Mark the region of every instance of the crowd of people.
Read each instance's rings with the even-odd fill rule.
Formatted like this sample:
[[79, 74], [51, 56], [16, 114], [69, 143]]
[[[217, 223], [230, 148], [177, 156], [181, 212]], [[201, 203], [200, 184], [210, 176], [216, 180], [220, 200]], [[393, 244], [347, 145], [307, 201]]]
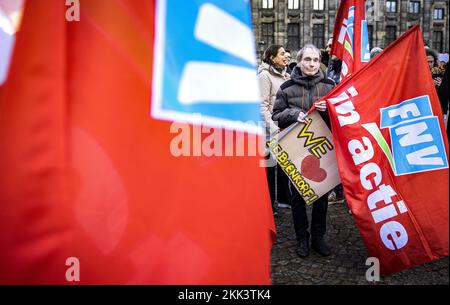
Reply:
[[[297, 52], [285, 49], [282, 45], [271, 45], [265, 50], [258, 73], [261, 90], [261, 111], [266, 127], [266, 139], [271, 138], [281, 130], [296, 122], [304, 122], [306, 114], [313, 104], [329, 127], [329, 121], [325, 101], [317, 102], [334, 88], [341, 80], [341, 73], [342, 61], [330, 53], [332, 44], [332, 37], [322, 50], [311, 44], [307, 44]], [[277, 208], [287, 207], [291, 209], [297, 242], [296, 254], [303, 258], [308, 256], [311, 248], [324, 257], [331, 255], [331, 250], [325, 241], [327, 213], [328, 205], [345, 202], [345, 198], [342, 185], [337, 186], [336, 188], [313, 203], [310, 230], [306, 210], [306, 203], [281, 169], [269, 154], [267, 158], [267, 178], [274, 217], [278, 216]], [[448, 74], [447, 63], [438, 61], [437, 53], [425, 45], [425, 50], [432, 78], [440, 100], [445, 121], [448, 125], [447, 118], [449, 98], [448, 93]], [[380, 47], [374, 47], [369, 54], [371, 59], [383, 51]]]

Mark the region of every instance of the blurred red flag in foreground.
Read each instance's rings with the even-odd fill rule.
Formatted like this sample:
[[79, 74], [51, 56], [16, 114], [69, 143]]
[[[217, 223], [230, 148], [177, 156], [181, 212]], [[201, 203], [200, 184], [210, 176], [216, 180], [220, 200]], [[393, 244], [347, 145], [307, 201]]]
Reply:
[[260, 157], [173, 157], [170, 152], [171, 141], [175, 135], [170, 133], [170, 123], [153, 119], [150, 114], [155, 3], [151, 1], [91, 0], [82, 3], [80, 22], [69, 23], [64, 18], [67, 9], [63, 1], [42, 0], [26, 2], [22, 25], [17, 37], [8, 78], [0, 90], [0, 268], [0, 283], [67, 283], [66, 273], [78, 260], [81, 284], [118, 283], [169, 284], [270, 284], [270, 252], [274, 227], [266, 184], [264, 169], [259, 167]]

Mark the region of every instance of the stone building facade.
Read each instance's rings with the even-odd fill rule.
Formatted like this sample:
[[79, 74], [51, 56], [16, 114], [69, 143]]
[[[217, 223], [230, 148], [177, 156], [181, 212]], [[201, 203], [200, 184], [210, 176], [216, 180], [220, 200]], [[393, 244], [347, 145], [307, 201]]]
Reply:
[[[336, 14], [341, 0], [251, 0], [253, 26], [255, 31], [258, 56], [260, 58], [262, 53], [267, 46], [274, 43], [284, 45], [289, 50], [297, 50], [306, 43], [312, 43], [320, 48], [324, 47], [333, 30]], [[434, 49], [441, 53], [449, 53], [449, 17], [448, 12], [449, 0], [366, 0], [366, 17], [368, 24], [370, 47], [378, 46], [384, 48], [412, 26], [419, 23], [423, 34], [424, 42]]]

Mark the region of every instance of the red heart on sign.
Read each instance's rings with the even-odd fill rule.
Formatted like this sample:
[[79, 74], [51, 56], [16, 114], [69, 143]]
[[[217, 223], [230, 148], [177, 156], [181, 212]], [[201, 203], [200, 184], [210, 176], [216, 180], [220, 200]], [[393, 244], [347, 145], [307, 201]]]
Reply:
[[312, 155], [309, 155], [303, 159], [301, 163], [301, 172], [304, 177], [312, 181], [319, 182], [320, 182], [326, 179], [327, 175], [327, 173], [324, 169], [320, 168], [320, 160], [316, 157]]

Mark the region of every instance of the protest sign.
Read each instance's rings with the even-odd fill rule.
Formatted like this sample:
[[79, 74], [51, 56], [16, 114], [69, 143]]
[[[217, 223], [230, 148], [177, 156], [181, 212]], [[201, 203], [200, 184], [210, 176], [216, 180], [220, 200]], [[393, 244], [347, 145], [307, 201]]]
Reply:
[[278, 134], [268, 141], [267, 145], [274, 159], [276, 159], [280, 166], [307, 204], [311, 204], [339, 184], [340, 180], [336, 162], [336, 157], [331, 133], [324, 121], [318, 113], [314, 110], [307, 118], [307, 123], [295, 123]]

